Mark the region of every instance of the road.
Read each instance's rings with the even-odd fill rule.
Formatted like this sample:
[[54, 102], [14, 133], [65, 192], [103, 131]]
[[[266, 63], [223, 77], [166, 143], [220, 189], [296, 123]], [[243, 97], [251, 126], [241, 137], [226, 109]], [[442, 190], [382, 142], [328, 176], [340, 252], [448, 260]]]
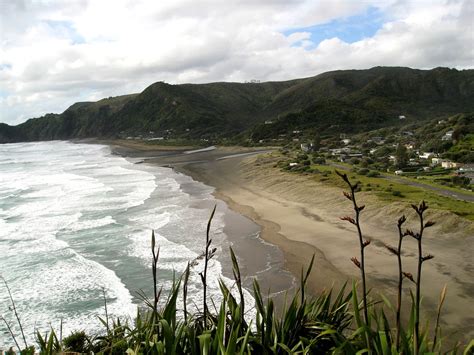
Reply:
[[[444, 196], [464, 201], [469, 202], [474, 202], [474, 195], [469, 194], [450, 190], [430, 185], [415, 181], [408, 180], [397, 176], [391, 175], [381, 175], [380, 177], [388, 180], [407, 185], [421, 188], [430, 190], [435, 192], [443, 196]], [[331, 162], [328, 162], [328, 164], [340, 170], [349, 171], [349, 168], [343, 165]]]

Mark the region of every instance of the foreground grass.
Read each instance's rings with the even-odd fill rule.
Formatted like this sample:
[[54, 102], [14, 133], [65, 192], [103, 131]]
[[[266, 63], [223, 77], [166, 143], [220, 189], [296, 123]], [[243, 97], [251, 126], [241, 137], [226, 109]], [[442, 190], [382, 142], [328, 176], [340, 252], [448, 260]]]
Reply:
[[[22, 354], [34, 354], [37, 348], [42, 354], [58, 354], [64, 352], [111, 354], [326, 354], [413, 354], [456, 353], [472, 354], [474, 350], [474, 339], [470, 343], [446, 349], [439, 325], [446, 290], [442, 290], [434, 328], [421, 325], [420, 305], [422, 293], [422, 266], [434, 256], [422, 253], [423, 235], [435, 222], [424, 220], [424, 213], [428, 207], [424, 202], [412, 206], [420, 221], [420, 229], [415, 231], [402, 228], [406, 219], [404, 215], [398, 220], [399, 240], [398, 247], [386, 246], [399, 259], [398, 298], [394, 306], [384, 296], [380, 299], [371, 298], [366, 285], [365, 265], [370, 261], [365, 259], [364, 250], [371, 244], [361, 232], [359, 216], [365, 208], [355, 199], [360, 183], [351, 181], [348, 175], [336, 172], [341, 177], [342, 185], [350, 190], [344, 193], [353, 206], [354, 215], [341, 218], [354, 225], [357, 230], [360, 244], [360, 259], [352, 258], [353, 262], [361, 271], [361, 285], [354, 282], [350, 288], [346, 285], [337, 291], [329, 290], [315, 297], [306, 294], [306, 284], [313, 267], [314, 257], [306, 270], [301, 270], [299, 289], [289, 295], [281, 312], [276, 311], [274, 302], [270, 297], [265, 301], [258, 282], [254, 281], [253, 292], [255, 308], [250, 316], [247, 312], [240, 270], [234, 251], [230, 249], [235, 284], [228, 286], [220, 281], [220, 290], [223, 300], [220, 305], [210, 306], [207, 295], [207, 266], [217, 250], [212, 245], [212, 231], [211, 224], [215, 208], [208, 222], [204, 250], [199, 258], [204, 260], [204, 269], [200, 274], [202, 283], [203, 303], [197, 311], [193, 313], [187, 311], [188, 278], [193, 269], [191, 260], [186, 270], [179, 278], [175, 279], [162, 307], [158, 307], [162, 294], [157, 273], [159, 251], [153, 232], [151, 240], [153, 296], [141, 295], [146, 309], [139, 311], [132, 325], [119, 319], [109, 319], [105, 304], [105, 317], [98, 320], [103, 326], [103, 333], [97, 336], [91, 336], [82, 331], [73, 333], [62, 340], [53, 329], [46, 334], [37, 333], [37, 347], [28, 344], [21, 329], [21, 335], [14, 334], [8, 321], [1, 317], [11, 332], [12, 339]], [[403, 240], [407, 236], [417, 240], [419, 248], [417, 272], [413, 275], [404, 270], [401, 258]], [[402, 318], [402, 290], [407, 287], [405, 280], [411, 281], [410, 296], [411, 312]], [[21, 325], [14, 301], [10, 294], [14, 319]], [[182, 304], [177, 303], [179, 294], [183, 299]], [[405, 324], [401, 319], [409, 319]]]

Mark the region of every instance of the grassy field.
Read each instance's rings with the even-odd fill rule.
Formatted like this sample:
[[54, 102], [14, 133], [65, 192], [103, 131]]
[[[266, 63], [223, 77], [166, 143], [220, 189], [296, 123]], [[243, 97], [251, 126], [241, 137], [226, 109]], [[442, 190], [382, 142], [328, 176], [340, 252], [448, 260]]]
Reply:
[[[384, 173], [377, 177], [371, 177], [350, 171], [352, 167], [351, 165], [337, 162], [337, 164], [347, 167], [348, 175], [353, 181], [360, 181], [360, 186], [362, 191], [370, 192], [379, 198], [381, 202], [388, 203], [397, 201], [412, 204], [416, 204], [423, 200], [429, 201], [431, 208], [436, 209], [450, 211], [469, 220], [474, 221], [474, 208], [471, 202], [462, 201], [443, 196], [433, 191], [419, 187], [412, 186], [386, 179]], [[345, 185], [335, 173], [336, 168], [330, 165], [311, 164], [307, 173], [312, 175], [315, 180], [342, 188]], [[433, 186], [474, 195], [472, 192], [455, 188], [451, 188], [431, 182], [423, 180], [422, 183], [426, 183]], [[408, 180], [417, 181], [416, 179], [403, 178]]]

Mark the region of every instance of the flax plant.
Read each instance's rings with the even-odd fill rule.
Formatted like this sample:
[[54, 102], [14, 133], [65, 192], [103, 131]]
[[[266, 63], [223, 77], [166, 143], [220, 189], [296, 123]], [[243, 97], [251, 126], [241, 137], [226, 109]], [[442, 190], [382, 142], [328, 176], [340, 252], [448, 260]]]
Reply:
[[[360, 261], [355, 257], [351, 259], [355, 265], [359, 268], [361, 273], [362, 289], [363, 312], [365, 324], [370, 331], [370, 322], [368, 312], [367, 290], [365, 264], [365, 248], [370, 244], [370, 240], [365, 240], [361, 229], [360, 218], [360, 213], [365, 207], [365, 205], [358, 205], [356, 198], [356, 192], [358, 188], [358, 183], [352, 184], [348, 178], [347, 174], [341, 173], [336, 170], [336, 172], [349, 187], [350, 193], [344, 192], [344, 196], [352, 202], [355, 215], [355, 219], [349, 216], [342, 217], [340, 218], [356, 226], [358, 235], [360, 251]], [[367, 345], [370, 351], [370, 343], [367, 338]]]
[[201, 279], [203, 286], [203, 309], [204, 329], [206, 328], [207, 324], [208, 309], [207, 302], [207, 277], [208, 265], [209, 261], [213, 258], [217, 249], [216, 248], [210, 249], [212, 241], [210, 237], [210, 230], [212, 221], [216, 210], [216, 206], [214, 206], [207, 224], [206, 233], [206, 242], [204, 256], [204, 270], [200, 274]]
[[428, 208], [424, 200], [417, 206], [413, 204], [411, 205], [417, 214], [420, 224], [420, 228], [418, 232], [415, 232], [411, 230], [407, 230], [405, 233], [413, 237], [417, 241], [418, 249], [418, 260], [417, 265], [416, 286], [415, 303], [414, 316], [414, 349], [415, 355], [418, 355], [420, 346], [420, 315], [421, 293], [421, 286], [422, 266], [424, 262], [434, 258], [432, 254], [423, 255], [422, 241], [424, 230], [436, 224], [432, 221], [424, 222], [424, 213]]
[[398, 350], [400, 342], [401, 322], [402, 293], [403, 289], [403, 281], [404, 277], [402, 265], [402, 260], [401, 256], [402, 252], [402, 243], [403, 239], [406, 234], [402, 230], [403, 225], [406, 221], [405, 215], [399, 218], [397, 225], [398, 229], [398, 245], [396, 249], [386, 244], [386, 248], [397, 257], [398, 267], [398, 274], [397, 295], [396, 318], [396, 346]]

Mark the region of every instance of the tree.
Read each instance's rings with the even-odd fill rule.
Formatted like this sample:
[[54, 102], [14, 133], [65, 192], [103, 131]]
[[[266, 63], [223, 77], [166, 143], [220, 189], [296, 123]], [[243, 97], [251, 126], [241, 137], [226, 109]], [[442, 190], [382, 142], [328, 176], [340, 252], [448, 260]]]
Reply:
[[408, 156], [406, 147], [402, 144], [399, 143], [396, 150], [395, 154], [396, 160], [396, 165], [398, 168], [402, 168], [406, 166], [408, 162]]

